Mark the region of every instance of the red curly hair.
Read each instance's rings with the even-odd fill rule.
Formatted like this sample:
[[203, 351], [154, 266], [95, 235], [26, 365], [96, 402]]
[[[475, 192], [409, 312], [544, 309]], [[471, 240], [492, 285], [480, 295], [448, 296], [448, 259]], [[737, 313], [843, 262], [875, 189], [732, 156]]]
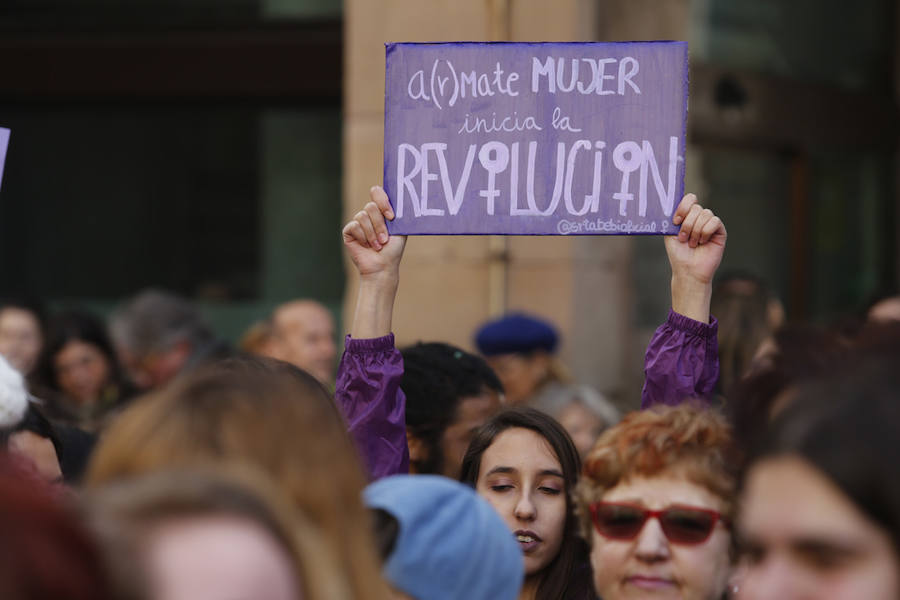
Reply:
[[604, 432], [586, 458], [575, 496], [583, 533], [587, 540], [591, 540], [590, 504], [601, 499], [606, 492], [633, 476], [651, 477], [658, 475], [676, 473], [703, 487], [723, 500], [723, 517], [730, 520], [733, 516], [739, 458], [730, 427], [722, 416], [707, 407], [695, 404], [684, 404], [676, 407], [659, 407], [629, 414], [617, 425]]

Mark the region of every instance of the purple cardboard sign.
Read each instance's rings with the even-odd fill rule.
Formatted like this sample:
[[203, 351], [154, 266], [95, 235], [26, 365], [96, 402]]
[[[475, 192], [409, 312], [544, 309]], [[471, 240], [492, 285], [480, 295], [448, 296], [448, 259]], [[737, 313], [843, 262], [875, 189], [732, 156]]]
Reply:
[[2, 179], [5, 161], [10, 134], [10, 129], [0, 127], [0, 185], [2, 185]]
[[384, 186], [397, 214], [389, 229], [396, 234], [527, 234], [531, 235], [676, 233], [670, 218], [683, 194], [687, 88], [687, 42], [629, 42], [623, 43], [403, 43], [386, 45]]

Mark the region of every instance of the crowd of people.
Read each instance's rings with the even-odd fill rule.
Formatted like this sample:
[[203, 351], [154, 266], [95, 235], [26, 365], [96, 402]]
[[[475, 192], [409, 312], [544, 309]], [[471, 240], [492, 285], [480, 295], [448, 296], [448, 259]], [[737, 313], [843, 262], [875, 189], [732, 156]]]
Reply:
[[139, 293], [103, 320], [83, 310], [48, 314], [35, 300], [9, 300], [0, 307], [0, 594], [3, 599], [196, 600], [391, 600], [608, 600], [674, 598], [685, 600], [896, 600], [900, 595], [900, 326], [893, 298], [874, 304], [869, 316], [828, 329], [787, 322], [778, 301], [760, 280], [744, 273], [715, 278], [727, 243], [725, 224], [688, 193], [672, 216], [681, 233], [663, 239], [672, 272], [671, 310], [648, 344], [640, 409], [624, 413], [599, 392], [572, 380], [557, 354], [559, 334], [548, 319], [517, 312], [486, 323], [473, 336], [478, 355], [436, 339], [396, 348], [391, 325], [407, 239], [387, 232], [393, 212], [384, 190], [374, 186], [369, 200], [341, 231], [346, 251], [360, 278], [356, 306], [338, 366], [334, 322], [328, 309], [311, 299], [287, 302], [250, 327], [237, 348], [220, 339], [188, 300], [156, 289]]

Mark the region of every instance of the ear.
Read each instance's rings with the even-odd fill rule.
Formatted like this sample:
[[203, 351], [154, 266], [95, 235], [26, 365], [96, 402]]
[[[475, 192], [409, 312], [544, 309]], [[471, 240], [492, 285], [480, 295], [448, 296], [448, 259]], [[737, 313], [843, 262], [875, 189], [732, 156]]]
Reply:
[[532, 371], [538, 374], [538, 380], [541, 381], [547, 379], [550, 374], [550, 366], [552, 358], [550, 354], [542, 350], [538, 350], [531, 354], [529, 358], [530, 365], [529, 365]]
[[729, 599], [736, 598], [739, 592], [741, 586], [746, 576], [746, 570], [744, 567], [738, 566], [734, 568], [728, 578], [728, 582], [725, 597]]
[[406, 434], [410, 457], [410, 474], [416, 474], [417, 472], [416, 465], [428, 460], [429, 456], [427, 445], [420, 438], [416, 436], [407, 428]]

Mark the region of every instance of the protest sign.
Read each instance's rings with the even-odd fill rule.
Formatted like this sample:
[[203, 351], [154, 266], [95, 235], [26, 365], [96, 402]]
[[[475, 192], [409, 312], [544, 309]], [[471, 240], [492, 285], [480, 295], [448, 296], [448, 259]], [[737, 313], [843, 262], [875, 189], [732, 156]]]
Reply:
[[2, 180], [5, 161], [10, 134], [10, 129], [0, 127], [0, 185], [2, 185]]
[[397, 214], [389, 229], [395, 234], [633, 234], [677, 232], [670, 219], [683, 193], [687, 91], [687, 44], [683, 42], [631, 42], [623, 43], [403, 43], [386, 45], [384, 187]]

